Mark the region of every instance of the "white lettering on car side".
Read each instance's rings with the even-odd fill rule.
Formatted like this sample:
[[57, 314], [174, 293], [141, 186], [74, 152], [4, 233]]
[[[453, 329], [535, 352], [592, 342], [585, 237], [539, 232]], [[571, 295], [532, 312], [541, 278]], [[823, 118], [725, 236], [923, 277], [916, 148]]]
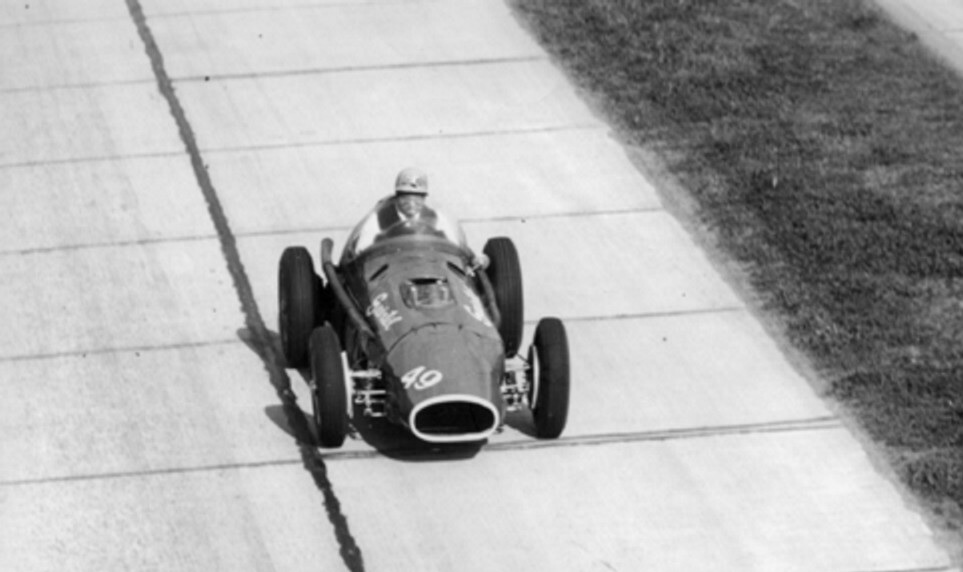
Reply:
[[386, 301], [388, 297], [388, 293], [381, 293], [374, 298], [371, 304], [366, 311], [366, 316], [374, 316], [386, 332], [390, 330], [391, 326], [396, 323], [402, 321], [403, 318], [398, 314], [397, 310], [392, 309], [387, 306]]
[[476, 293], [467, 286], [463, 286], [463, 290], [470, 303], [463, 306], [468, 313], [483, 324], [489, 327], [493, 327], [493, 325], [486, 313], [484, 306]]
[[405, 374], [401, 379], [405, 389], [409, 389], [413, 387], [418, 390], [423, 390], [438, 384], [443, 380], [443, 374], [437, 370], [429, 370], [424, 366], [418, 366]]

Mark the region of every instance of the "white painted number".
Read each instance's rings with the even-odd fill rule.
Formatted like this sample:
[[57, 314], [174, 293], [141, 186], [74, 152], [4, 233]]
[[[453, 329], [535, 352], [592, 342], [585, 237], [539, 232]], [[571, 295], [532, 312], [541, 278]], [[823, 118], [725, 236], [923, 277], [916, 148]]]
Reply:
[[423, 390], [433, 386], [441, 382], [443, 378], [443, 374], [437, 370], [426, 370], [425, 366], [419, 366], [406, 373], [401, 379], [405, 389], [409, 389], [413, 387], [418, 390]]

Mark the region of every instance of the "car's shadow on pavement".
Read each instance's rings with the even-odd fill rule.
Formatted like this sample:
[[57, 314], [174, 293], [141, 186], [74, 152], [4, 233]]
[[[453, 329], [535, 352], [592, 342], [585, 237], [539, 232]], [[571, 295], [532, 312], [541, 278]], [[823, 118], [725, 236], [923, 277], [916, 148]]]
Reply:
[[[305, 421], [309, 418], [297, 403], [295, 395], [289, 388], [290, 379], [285, 371], [285, 363], [281, 352], [279, 335], [272, 331], [266, 331], [267, 340], [258, 340], [248, 328], [242, 328], [236, 331], [237, 338], [242, 341], [249, 350], [259, 358], [270, 373], [271, 381], [283, 403], [268, 405], [264, 410], [266, 415], [277, 427], [296, 440], [300, 446], [309, 446], [314, 444], [314, 437], [308, 429], [308, 425]], [[292, 421], [297, 424], [297, 428], [291, 427]], [[268, 348], [260, 346], [266, 343]], [[292, 414], [297, 416], [292, 420]]]
[[285, 405], [273, 404], [264, 408], [264, 411], [267, 417], [281, 430], [291, 437], [296, 439], [303, 438], [303, 436], [297, 434], [291, 427], [288, 420], [288, 414], [285, 409]]
[[365, 417], [361, 408], [355, 407], [351, 425], [355, 436], [363, 440], [380, 454], [391, 459], [408, 462], [433, 462], [471, 459], [481, 450], [487, 441], [452, 444], [434, 444], [426, 443], [418, 439], [405, 428], [391, 422], [384, 418]]
[[534, 420], [530, 411], [523, 410], [506, 413], [505, 420], [505, 425], [526, 436], [532, 438], [536, 438]]
[[[408, 430], [383, 418], [364, 417], [362, 409], [356, 406], [351, 425], [356, 437], [361, 438], [383, 456], [402, 461], [419, 462], [445, 461], [471, 459], [492, 443], [488, 439], [469, 443], [439, 444], [432, 444], [419, 440]], [[507, 428], [515, 431], [526, 438], [536, 439], [534, 421], [529, 411], [515, 411], [506, 414], [503, 431]]]

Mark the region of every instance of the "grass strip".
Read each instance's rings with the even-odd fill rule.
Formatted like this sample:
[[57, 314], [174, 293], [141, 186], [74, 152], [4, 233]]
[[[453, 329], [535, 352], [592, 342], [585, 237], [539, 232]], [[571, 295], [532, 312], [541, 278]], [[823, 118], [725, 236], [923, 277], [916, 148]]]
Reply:
[[929, 55], [914, 36], [889, 23], [872, 4], [856, 0], [510, 0], [520, 19], [595, 102], [628, 143], [657, 151], [671, 174], [682, 183], [696, 204], [696, 216], [720, 246], [744, 271], [767, 313], [775, 317], [792, 343], [809, 356], [829, 385], [828, 394], [843, 403], [887, 453], [902, 479], [956, 526], [954, 514], [963, 503], [963, 188], [963, 81]]

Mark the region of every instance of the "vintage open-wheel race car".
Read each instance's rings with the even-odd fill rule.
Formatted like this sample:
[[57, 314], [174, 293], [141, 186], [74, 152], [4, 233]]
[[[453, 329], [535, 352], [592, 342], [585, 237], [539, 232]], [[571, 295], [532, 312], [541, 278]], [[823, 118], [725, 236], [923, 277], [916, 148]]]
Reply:
[[408, 429], [416, 438], [429, 443], [481, 442], [501, 428], [507, 411], [531, 409], [538, 438], [556, 438], [562, 433], [567, 419], [570, 389], [569, 356], [566, 331], [560, 319], [549, 317], [539, 320], [527, 355], [519, 355], [524, 324], [522, 279], [518, 254], [512, 241], [506, 237], [491, 238], [482, 249], [490, 264], [484, 269], [473, 267], [469, 249], [431, 233], [405, 232], [359, 250], [350, 236], [338, 264], [332, 260], [333, 242], [326, 238], [320, 243], [323, 278], [317, 274], [307, 248], [296, 246], [285, 249], [279, 264], [279, 332], [288, 368], [310, 368], [313, 414], [321, 447], [341, 447], [349, 430], [349, 417], [358, 409], [364, 416], [383, 417]]

